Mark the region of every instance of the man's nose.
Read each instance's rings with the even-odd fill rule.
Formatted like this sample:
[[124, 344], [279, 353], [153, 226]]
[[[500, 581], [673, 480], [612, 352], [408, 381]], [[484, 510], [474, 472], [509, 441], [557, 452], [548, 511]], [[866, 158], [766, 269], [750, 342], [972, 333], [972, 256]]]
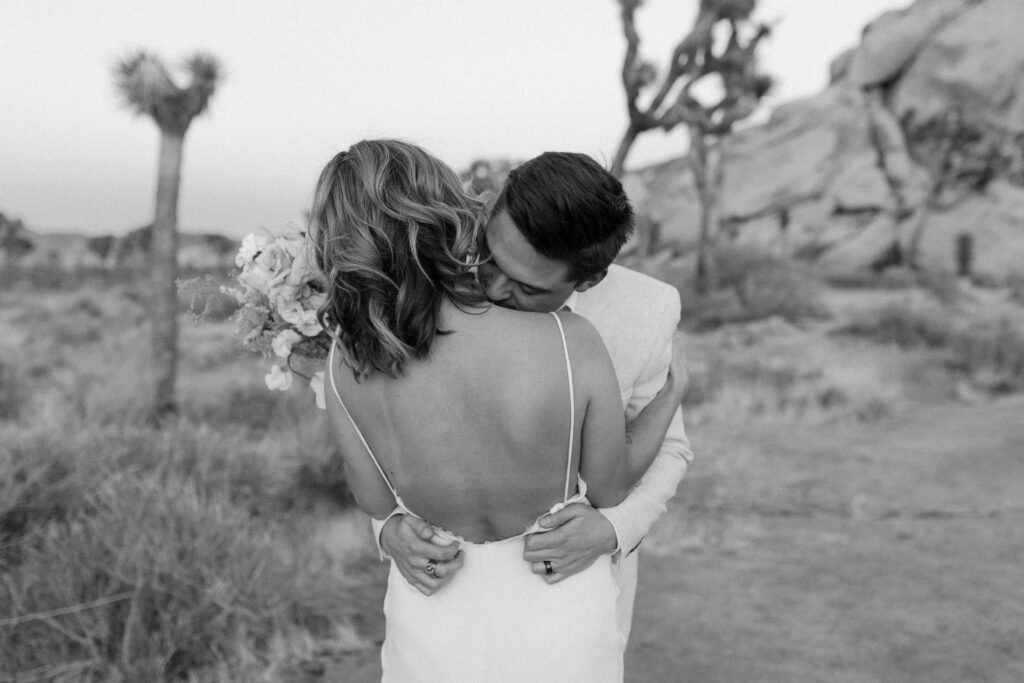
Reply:
[[507, 298], [510, 294], [510, 281], [500, 270], [492, 266], [486, 264], [481, 267], [480, 272], [486, 295], [492, 301], [501, 301]]

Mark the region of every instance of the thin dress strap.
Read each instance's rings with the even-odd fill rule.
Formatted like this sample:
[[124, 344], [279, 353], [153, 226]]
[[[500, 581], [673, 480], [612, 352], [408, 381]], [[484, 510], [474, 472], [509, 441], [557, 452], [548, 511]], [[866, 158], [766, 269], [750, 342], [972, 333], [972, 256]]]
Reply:
[[565, 482], [564, 486], [563, 503], [568, 501], [570, 497], [569, 491], [570, 487], [571, 470], [574, 440], [575, 420], [575, 402], [572, 370], [563, 324], [556, 312], [550, 312], [555, 319], [558, 326], [561, 338], [563, 349], [568, 380], [570, 411], [570, 422]]
[[334, 357], [337, 344], [337, 340], [333, 338], [328, 358], [328, 372], [332, 388], [336, 397], [344, 410], [357, 435], [396, 501], [398, 505], [404, 507], [399, 496], [366, 440], [358, 426], [345, 405], [338, 390], [334, 375]]

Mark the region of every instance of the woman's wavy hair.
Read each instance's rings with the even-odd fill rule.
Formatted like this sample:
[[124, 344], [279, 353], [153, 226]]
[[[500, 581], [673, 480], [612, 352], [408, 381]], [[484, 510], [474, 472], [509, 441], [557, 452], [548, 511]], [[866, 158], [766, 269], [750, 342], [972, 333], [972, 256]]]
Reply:
[[471, 254], [484, 212], [478, 201], [463, 192], [459, 178], [448, 166], [415, 145], [395, 140], [365, 140], [336, 155], [323, 169], [316, 187], [309, 228], [315, 263], [326, 285], [326, 301], [318, 311], [319, 321], [345, 349], [346, 360], [358, 381], [374, 370], [393, 378], [401, 375], [407, 362], [427, 356], [436, 334], [447, 334], [437, 326], [438, 306], [445, 297], [459, 307], [472, 308], [487, 304], [472, 270]]

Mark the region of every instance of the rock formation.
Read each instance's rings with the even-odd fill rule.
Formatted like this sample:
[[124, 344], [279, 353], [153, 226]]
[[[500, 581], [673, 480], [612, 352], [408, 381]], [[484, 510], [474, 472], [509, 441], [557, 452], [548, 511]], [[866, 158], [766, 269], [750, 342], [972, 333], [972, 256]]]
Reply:
[[[818, 95], [778, 106], [767, 123], [741, 131], [726, 142], [727, 164], [722, 196], [720, 237], [813, 260], [832, 273], [855, 273], [899, 262], [934, 271], [956, 271], [955, 242], [967, 233], [974, 244], [973, 276], [998, 282], [1024, 272], [1024, 76], [1024, 43], [1017, 34], [1024, 21], [1024, 0], [918, 0], [905, 9], [885, 13], [865, 28], [859, 45], [835, 58], [829, 66], [832, 83]], [[641, 214], [656, 226], [661, 244], [686, 249], [697, 241], [697, 196], [685, 157], [629, 173], [624, 180]]]

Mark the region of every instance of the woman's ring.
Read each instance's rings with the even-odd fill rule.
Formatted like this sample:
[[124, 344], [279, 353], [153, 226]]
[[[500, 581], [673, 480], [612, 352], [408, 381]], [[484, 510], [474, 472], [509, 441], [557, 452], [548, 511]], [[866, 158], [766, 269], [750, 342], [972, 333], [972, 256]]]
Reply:
[[545, 569], [545, 573], [546, 575], [550, 575], [554, 573], [553, 570], [551, 562], [547, 560], [544, 560], [543, 562]]
[[430, 558], [426, 564], [423, 571], [428, 575], [434, 577], [436, 574], [437, 561]]

